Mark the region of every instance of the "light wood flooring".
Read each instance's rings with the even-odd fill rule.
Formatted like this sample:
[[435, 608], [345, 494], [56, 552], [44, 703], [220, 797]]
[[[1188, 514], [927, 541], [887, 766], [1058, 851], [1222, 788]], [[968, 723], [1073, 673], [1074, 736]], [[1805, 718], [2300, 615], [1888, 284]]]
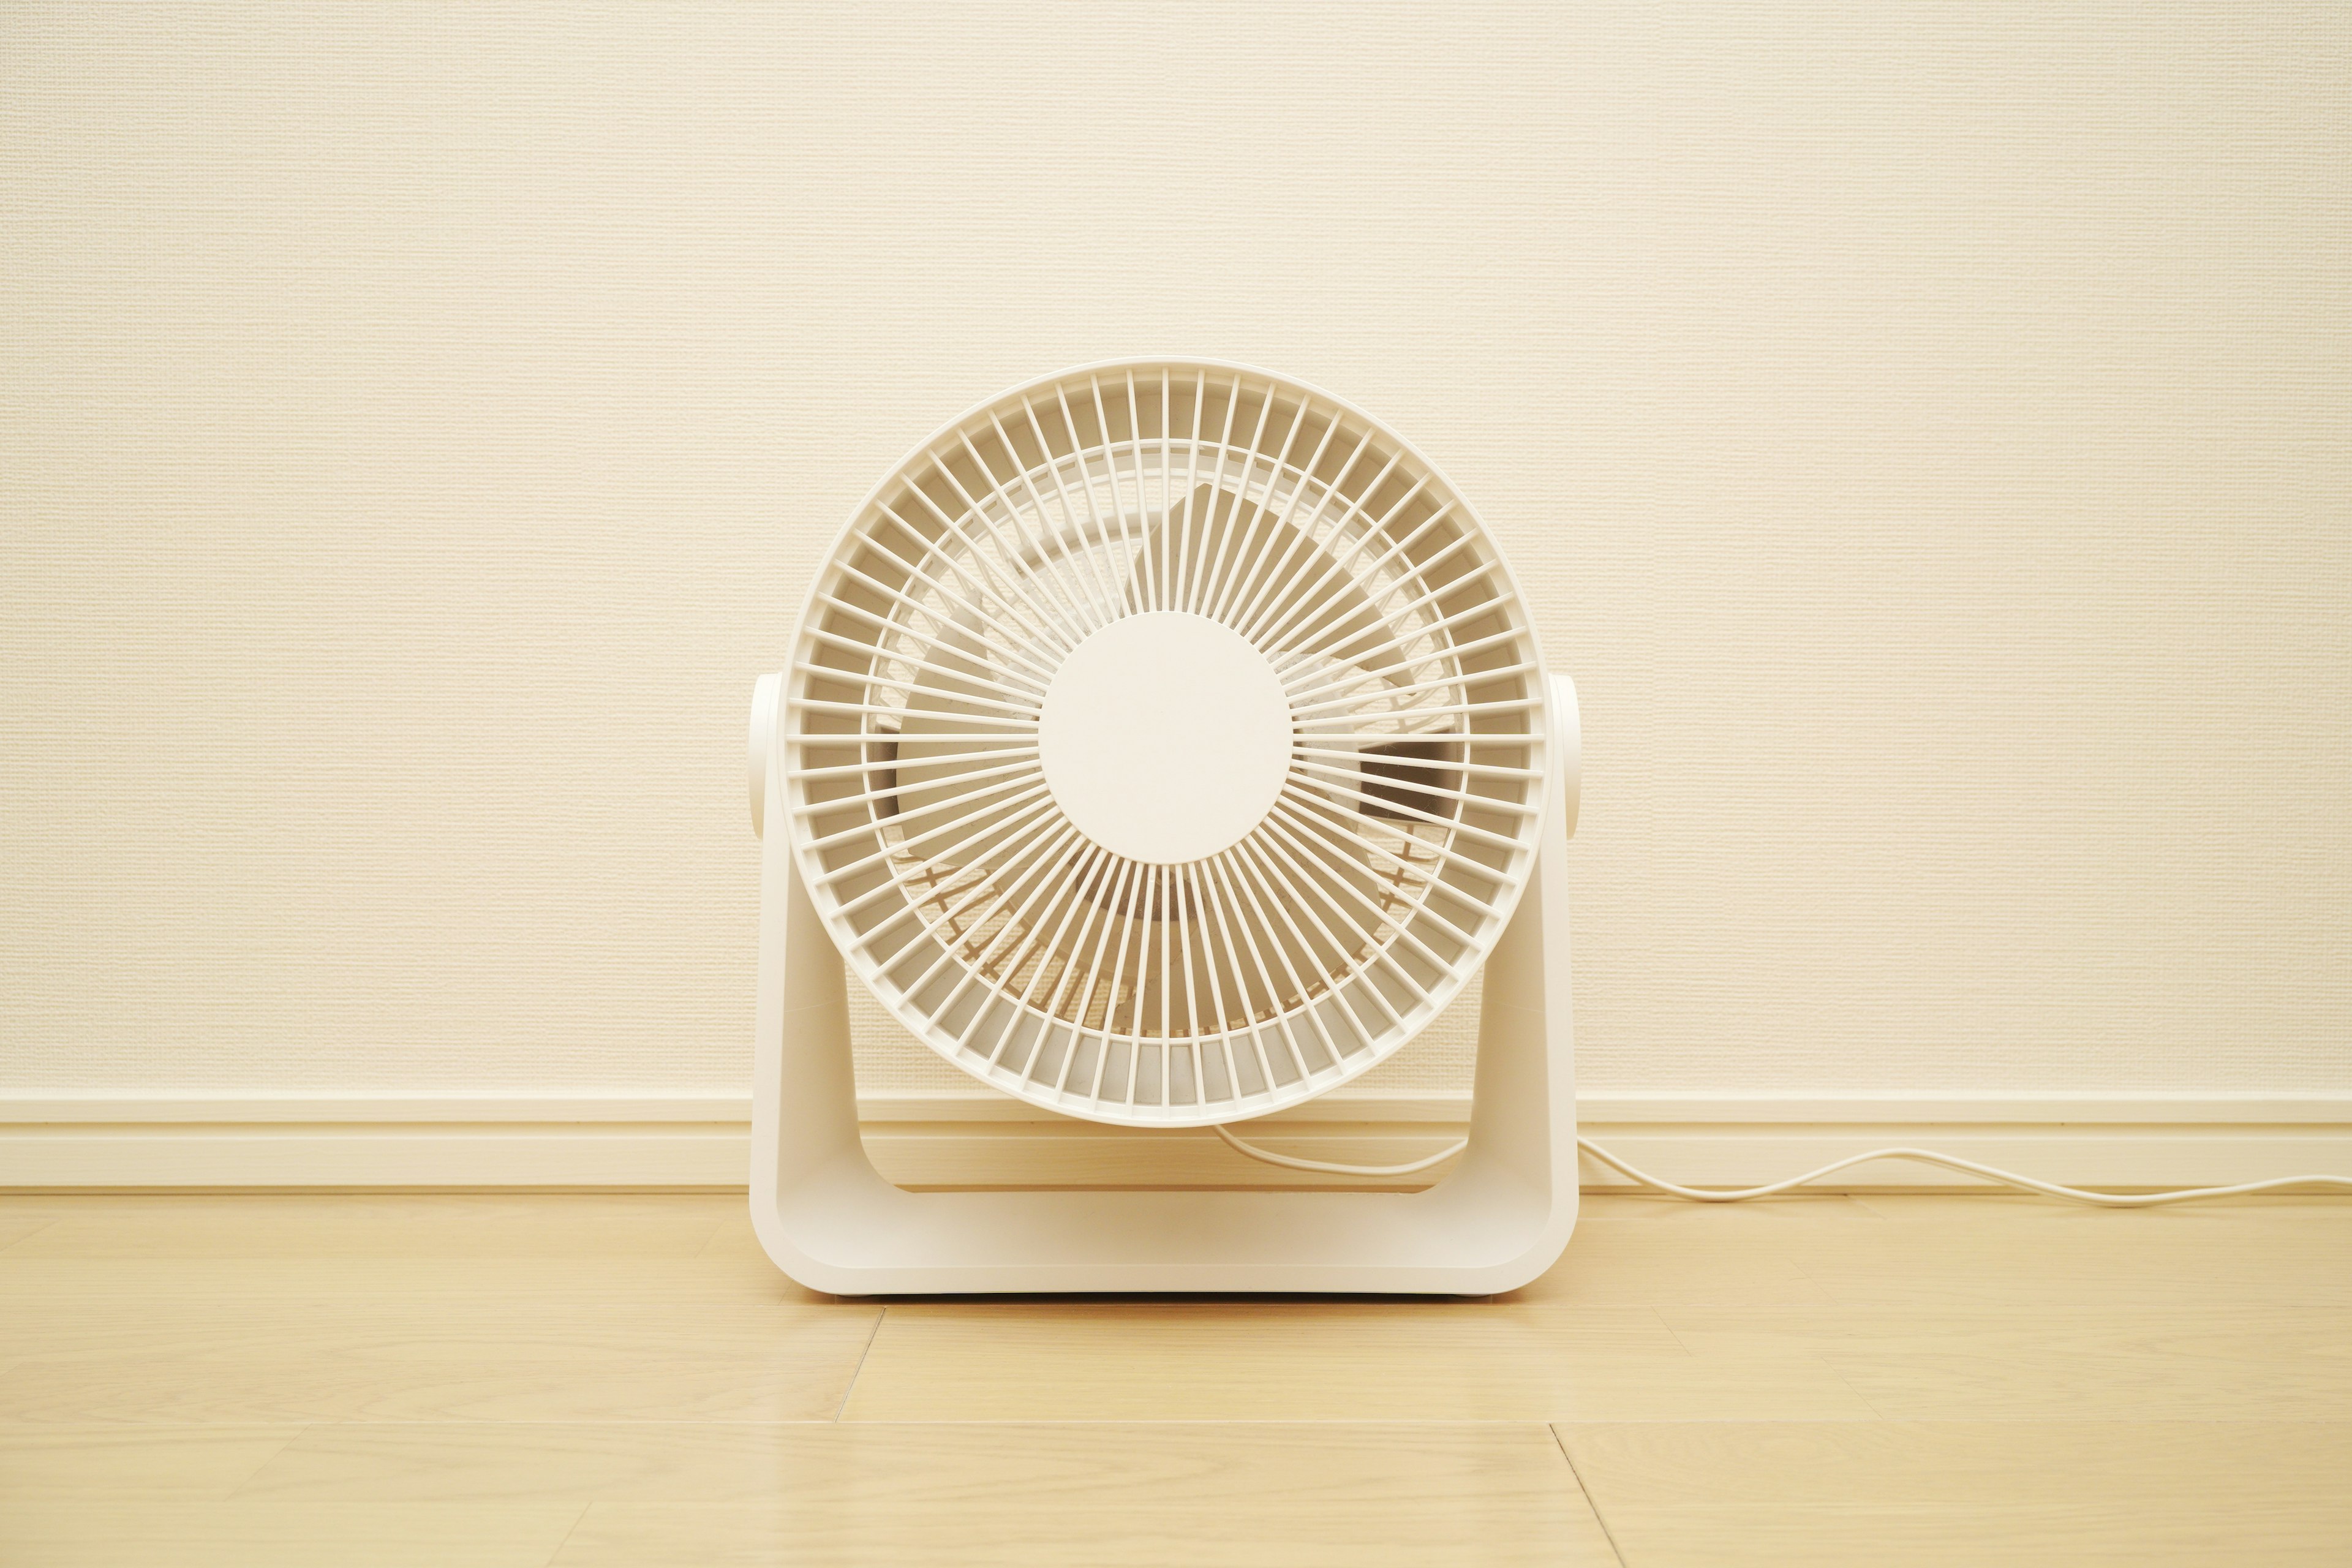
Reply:
[[1994, 1196], [1811, 1197], [1726, 1208], [1594, 1196], [1562, 1265], [1530, 1289], [1488, 1301], [1178, 1299], [838, 1301], [793, 1288], [759, 1255], [737, 1195], [0, 1196], [0, 1564], [400, 1564], [491, 1568], [621, 1564], [2352, 1564], [2352, 1202], [2285, 1199], [2124, 1214]]

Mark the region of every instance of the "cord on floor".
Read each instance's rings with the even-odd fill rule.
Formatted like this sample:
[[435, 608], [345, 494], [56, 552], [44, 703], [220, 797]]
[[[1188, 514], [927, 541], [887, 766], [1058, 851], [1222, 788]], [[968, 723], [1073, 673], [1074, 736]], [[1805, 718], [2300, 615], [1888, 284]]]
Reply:
[[[2064, 1186], [1936, 1151], [1904, 1147], [1879, 1149], [1849, 1156], [1805, 1173], [1763, 1186], [1742, 1189], [1696, 1188], [1671, 1183], [1643, 1172], [1589, 1139], [1576, 1139], [1580, 1150], [1643, 1187], [1695, 1202], [1721, 1203], [1748, 1201], [1783, 1193], [1849, 1167], [1880, 1159], [1901, 1159], [1943, 1166], [2035, 1193], [2100, 1207], [2137, 1208], [2246, 1194], [2310, 1185], [2352, 1188], [2352, 1177], [2328, 1174], [2293, 1176], [2228, 1185], [2137, 1194], [2116, 1194]], [[1277, 1154], [1244, 1142], [1222, 1124], [1213, 1129], [1227, 1145], [1249, 1158], [1281, 1167], [1316, 1173], [1368, 1177], [1406, 1176], [1428, 1170], [1459, 1154], [1467, 1145], [1466, 1139], [1423, 1160], [1392, 1166], [1358, 1166]]]

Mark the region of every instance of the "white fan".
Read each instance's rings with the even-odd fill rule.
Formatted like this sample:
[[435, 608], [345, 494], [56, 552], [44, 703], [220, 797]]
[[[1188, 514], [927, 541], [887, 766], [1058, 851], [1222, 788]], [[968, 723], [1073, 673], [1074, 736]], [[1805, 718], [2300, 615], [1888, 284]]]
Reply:
[[[1577, 738], [1572, 690], [1545, 677], [1524, 608], [1494, 542], [1431, 463], [1368, 415], [1301, 384], [1235, 365], [1153, 361], [1083, 367], [1018, 388], [953, 421], [898, 466], [853, 516], [811, 589], [790, 670], [761, 679], [752, 711], [752, 810], [766, 840], [753, 1206], [767, 1249], [795, 1279], [834, 1291], [1184, 1289], [1497, 1290], [1556, 1258], [1574, 1220], [1575, 1174], [1560, 842], [1572, 828]], [[857, 1143], [838, 956], [918, 1039], [982, 1082], [1058, 1112], [1122, 1125], [1220, 1126], [1297, 1104], [1349, 1080], [1409, 1042], [1488, 963], [1472, 1142], [1456, 1171], [1426, 1193], [907, 1193], [880, 1181]]]

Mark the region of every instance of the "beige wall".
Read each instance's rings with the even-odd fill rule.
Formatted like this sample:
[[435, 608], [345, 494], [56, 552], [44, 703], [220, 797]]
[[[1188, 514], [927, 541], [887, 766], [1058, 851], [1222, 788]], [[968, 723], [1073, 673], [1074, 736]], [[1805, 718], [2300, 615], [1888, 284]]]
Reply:
[[[1441, 461], [1500, 532], [1588, 716], [1578, 993], [1586, 1084], [1625, 1092], [2352, 1090], [2352, 26], [2343, 6], [1895, 5], [1010, 8], [8, 7], [0, 44], [0, 1091], [738, 1091], [746, 1080], [756, 870], [741, 787], [743, 710], [831, 531], [882, 469], [940, 418], [1021, 377], [1131, 351], [1233, 356], [1317, 381], [1384, 416]], [[1391, 1086], [1462, 1082], [1463, 1029], [1451, 1023], [1390, 1069]], [[875, 1032], [872, 1080], [942, 1082]]]

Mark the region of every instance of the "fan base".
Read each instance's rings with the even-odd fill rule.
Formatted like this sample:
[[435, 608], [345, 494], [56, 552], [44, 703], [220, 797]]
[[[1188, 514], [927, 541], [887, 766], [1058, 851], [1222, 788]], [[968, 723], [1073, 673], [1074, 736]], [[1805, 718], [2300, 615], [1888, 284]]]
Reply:
[[[1572, 685], [1553, 677], [1554, 733], [1560, 738], [1547, 823], [1530, 886], [1487, 962], [1468, 1148], [1450, 1173], [1425, 1191], [1117, 1191], [910, 1192], [885, 1182], [866, 1156], [858, 1130], [843, 964], [798, 877], [785, 832], [765, 837], [751, 1180], [751, 1215], [763, 1248], [784, 1273], [813, 1289], [845, 1295], [1089, 1292], [1316, 1292], [1485, 1295], [1522, 1286], [1552, 1266], [1570, 1237], [1578, 1205], [1565, 849], [1577, 811], [1577, 712]], [[754, 770], [765, 820], [784, 821], [780, 766]]]

